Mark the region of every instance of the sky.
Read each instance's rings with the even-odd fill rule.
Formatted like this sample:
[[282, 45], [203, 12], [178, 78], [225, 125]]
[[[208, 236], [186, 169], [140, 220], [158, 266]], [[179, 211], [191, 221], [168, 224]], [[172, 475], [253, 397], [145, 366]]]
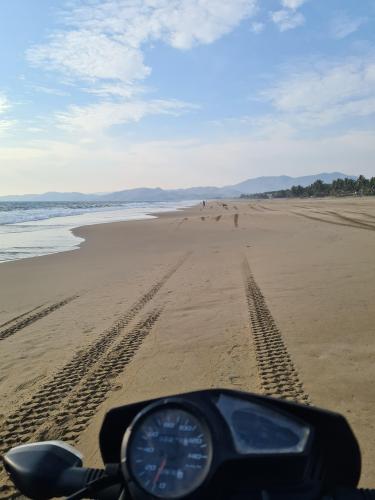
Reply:
[[252, 177], [283, 174], [295, 176], [334, 171], [355, 175], [375, 176], [375, 0], [0, 0], [0, 195], [62, 191], [105, 192], [142, 186], [167, 188], [233, 184]]

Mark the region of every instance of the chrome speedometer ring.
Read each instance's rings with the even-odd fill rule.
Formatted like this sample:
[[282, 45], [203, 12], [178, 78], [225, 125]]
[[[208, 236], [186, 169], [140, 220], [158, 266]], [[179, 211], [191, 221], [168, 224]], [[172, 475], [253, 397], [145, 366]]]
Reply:
[[194, 408], [172, 402], [162, 404], [152, 405], [144, 410], [134, 421], [125, 435], [122, 450], [123, 469], [127, 477], [139, 488], [149, 495], [154, 497], [166, 499], [176, 499], [185, 497], [202, 486], [209, 473], [213, 453], [211, 433], [203, 416], [196, 412]]

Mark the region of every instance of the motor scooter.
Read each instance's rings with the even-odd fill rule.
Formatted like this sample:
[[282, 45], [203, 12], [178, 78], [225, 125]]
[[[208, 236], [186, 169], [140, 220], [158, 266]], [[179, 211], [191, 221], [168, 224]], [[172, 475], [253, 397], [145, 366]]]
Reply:
[[346, 419], [338, 414], [313, 407], [249, 393], [224, 389], [213, 389], [175, 395], [126, 405], [110, 410], [105, 416], [99, 435], [100, 450], [104, 465], [103, 469], [84, 468], [81, 453], [68, 444], [57, 441], [50, 441], [21, 445], [11, 449], [3, 457], [4, 466], [15, 486], [25, 496], [36, 499], [45, 499], [64, 496], [71, 500], [86, 498], [109, 500], [344, 500], [375, 499], [375, 490], [357, 490], [361, 468], [361, 456], [357, 441]]

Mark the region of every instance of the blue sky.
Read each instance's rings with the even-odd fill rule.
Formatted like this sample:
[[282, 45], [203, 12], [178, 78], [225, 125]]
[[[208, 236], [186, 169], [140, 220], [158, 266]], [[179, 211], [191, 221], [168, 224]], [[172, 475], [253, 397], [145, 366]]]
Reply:
[[0, 8], [0, 195], [49, 191], [106, 191], [141, 186], [182, 187], [194, 185], [223, 185], [262, 175], [298, 175], [338, 170], [351, 174], [375, 175], [375, 0], [87, 0], [1, 0]]

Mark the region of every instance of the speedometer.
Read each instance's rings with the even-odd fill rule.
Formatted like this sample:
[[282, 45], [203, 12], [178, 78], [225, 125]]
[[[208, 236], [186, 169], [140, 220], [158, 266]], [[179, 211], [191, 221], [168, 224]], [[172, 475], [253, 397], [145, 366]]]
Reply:
[[130, 479], [144, 491], [155, 497], [170, 499], [181, 498], [191, 493], [201, 486], [208, 474], [212, 458], [212, 446], [211, 433], [202, 418], [194, 413], [189, 408], [179, 407], [176, 403], [163, 406], [152, 407], [137, 417], [125, 436], [123, 446], [123, 459], [126, 472]]

